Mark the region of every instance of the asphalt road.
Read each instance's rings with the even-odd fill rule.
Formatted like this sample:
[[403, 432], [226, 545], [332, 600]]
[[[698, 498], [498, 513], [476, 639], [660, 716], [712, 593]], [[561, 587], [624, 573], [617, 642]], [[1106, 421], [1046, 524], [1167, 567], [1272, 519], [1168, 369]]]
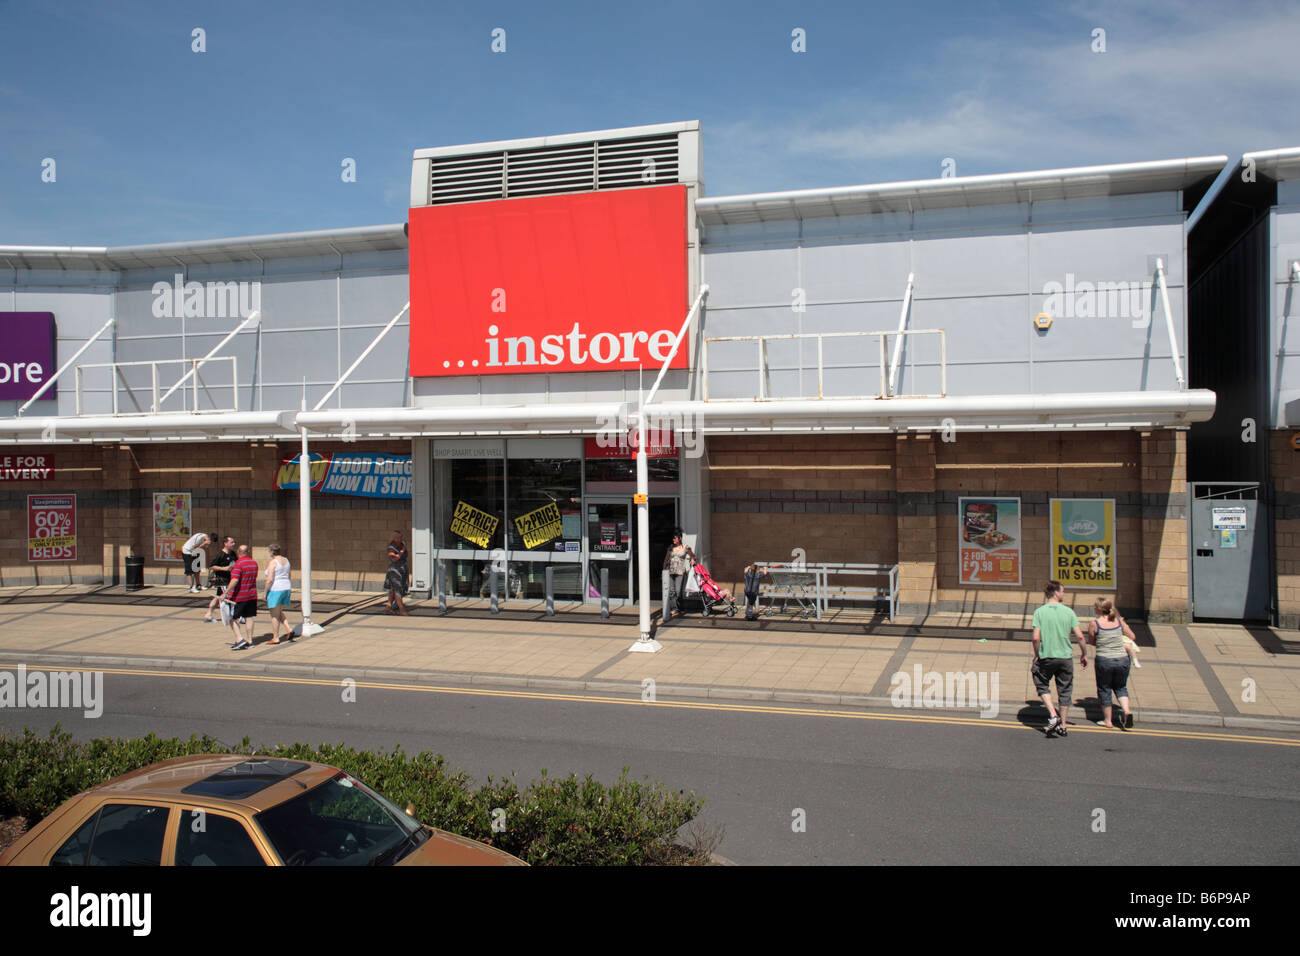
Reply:
[[[209, 734], [231, 744], [249, 735], [256, 744], [342, 742], [361, 748], [434, 749], [481, 781], [488, 776], [589, 773], [609, 783], [624, 766], [675, 789], [694, 790], [708, 801], [701, 822], [726, 828], [719, 853], [741, 864], [1292, 864], [1300, 839], [1300, 748], [1238, 739], [1192, 728], [1141, 728], [1129, 734], [1076, 725], [1067, 739], [1050, 739], [1010, 715], [995, 721], [934, 715], [782, 708], [683, 701], [641, 702], [358, 686], [350, 703], [337, 683], [238, 678], [147, 676], [109, 672], [104, 679], [104, 715], [94, 720], [72, 710], [0, 710], [0, 728], [46, 730], [58, 722], [78, 737]], [[1296, 744], [1295, 735], [1273, 735], [1277, 740]]]

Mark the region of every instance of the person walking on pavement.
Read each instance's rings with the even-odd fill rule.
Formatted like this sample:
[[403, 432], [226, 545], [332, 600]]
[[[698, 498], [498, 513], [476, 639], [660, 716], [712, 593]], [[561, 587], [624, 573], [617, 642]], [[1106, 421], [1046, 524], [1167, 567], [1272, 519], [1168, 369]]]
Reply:
[[[1133, 637], [1133, 633], [1110, 600], [1098, 599], [1094, 606], [1097, 617], [1090, 624], [1087, 642], [1096, 646], [1095, 674], [1099, 700], [1103, 710], [1103, 720], [1098, 722], [1103, 727], [1119, 726], [1123, 730], [1131, 729], [1133, 720], [1127, 683], [1130, 671], [1130, 656], [1126, 649], [1126, 636]], [[1117, 699], [1122, 709], [1117, 722], [1112, 721], [1112, 695]]]
[[228, 587], [230, 580], [230, 567], [236, 560], [236, 543], [234, 537], [226, 536], [223, 541], [221, 550], [211, 561], [211, 574], [216, 588], [216, 592], [209, 605], [203, 620], [208, 623], [217, 622], [212, 613], [219, 611], [223, 595]]
[[[1059, 581], [1050, 580], [1044, 589], [1045, 603], [1035, 611], [1032, 621], [1035, 657], [1030, 671], [1037, 691], [1049, 713], [1046, 736], [1067, 736], [1068, 709], [1072, 701], [1073, 667], [1071, 643], [1076, 642], [1080, 645], [1080, 666], [1087, 668], [1086, 646], [1079, 621], [1073, 610], [1062, 602], [1065, 590]], [[1052, 702], [1051, 682], [1055, 678], [1060, 713]]]
[[[252, 646], [252, 630], [257, 611], [257, 595], [258, 568], [250, 553], [249, 545], [238, 545], [237, 559], [231, 570], [231, 582], [225, 599], [231, 606], [231, 626], [236, 638], [231, 650], [241, 650]], [[245, 633], [241, 636], [241, 623]]]
[[408, 550], [403, 539], [403, 532], [395, 529], [385, 552], [390, 564], [385, 577], [385, 587], [389, 593], [387, 604], [389, 613], [405, 615], [410, 615], [401, 598], [407, 593], [407, 558]]
[[189, 593], [201, 593], [199, 564], [201, 550], [217, 538], [214, 531], [211, 537], [204, 533], [197, 533], [193, 535], [186, 541], [181, 550], [184, 566], [184, 572], [191, 582]]
[[670, 572], [670, 588], [669, 617], [685, 615], [682, 607], [685, 587], [691, 570], [697, 559], [693, 551], [683, 543], [683, 532], [680, 527], [673, 530], [672, 543], [665, 554], [663, 568]]
[[285, 617], [285, 611], [290, 601], [291, 592], [290, 563], [281, 553], [279, 544], [273, 544], [268, 547], [271, 557], [265, 572], [266, 601], [269, 613], [272, 619], [272, 630], [271, 639], [267, 643], [271, 645], [280, 645], [279, 630], [283, 626], [286, 640], [292, 640], [292, 633]]

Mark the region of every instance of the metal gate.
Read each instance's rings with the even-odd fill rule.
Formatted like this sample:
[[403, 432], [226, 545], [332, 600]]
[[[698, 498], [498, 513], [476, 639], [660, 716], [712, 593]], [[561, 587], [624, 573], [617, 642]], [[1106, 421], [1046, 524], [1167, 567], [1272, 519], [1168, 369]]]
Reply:
[[1269, 616], [1268, 509], [1258, 482], [1204, 482], [1190, 484], [1191, 505], [1190, 524], [1191, 531], [1192, 613], [1195, 619], [1267, 620]]

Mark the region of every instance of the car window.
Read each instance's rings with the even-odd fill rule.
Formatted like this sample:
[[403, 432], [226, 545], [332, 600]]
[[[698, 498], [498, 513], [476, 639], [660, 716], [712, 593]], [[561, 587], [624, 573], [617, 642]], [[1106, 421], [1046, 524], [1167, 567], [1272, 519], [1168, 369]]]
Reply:
[[77, 830], [59, 849], [50, 860], [49, 866], [85, 866], [93, 830], [100, 814], [96, 813], [83, 823]]
[[195, 809], [183, 809], [179, 816], [176, 844], [175, 866], [265, 866], [265, 861], [241, 821], [207, 811]]
[[121, 804], [109, 804], [101, 810], [92, 840], [87, 864], [93, 866], [160, 866], [169, 808], [160, 806]]
[[396, 861], [428, 837], [421, 827], [357, 781], [341, 773], [337, 777], [309, 791], [256, 815], [257, 823], [285, 864], [323, 866], [384, 864]]

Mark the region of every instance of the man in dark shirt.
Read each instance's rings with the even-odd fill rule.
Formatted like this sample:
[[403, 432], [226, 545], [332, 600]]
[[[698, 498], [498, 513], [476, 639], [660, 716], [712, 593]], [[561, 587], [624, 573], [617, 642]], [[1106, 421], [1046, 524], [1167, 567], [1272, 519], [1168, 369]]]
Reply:
[[211, 560], [210, 564], [212, 580], [216, 587], [216, 594], [211, 600], [204, 618], [204, 622], [217, 622], [213, 615], [214, 611], [218, 611], [221, 599], [230, 581], [230, 568], [236, 561], [236, 543], [234, 537], [226, 536], [223, 540], [222, 550]]

